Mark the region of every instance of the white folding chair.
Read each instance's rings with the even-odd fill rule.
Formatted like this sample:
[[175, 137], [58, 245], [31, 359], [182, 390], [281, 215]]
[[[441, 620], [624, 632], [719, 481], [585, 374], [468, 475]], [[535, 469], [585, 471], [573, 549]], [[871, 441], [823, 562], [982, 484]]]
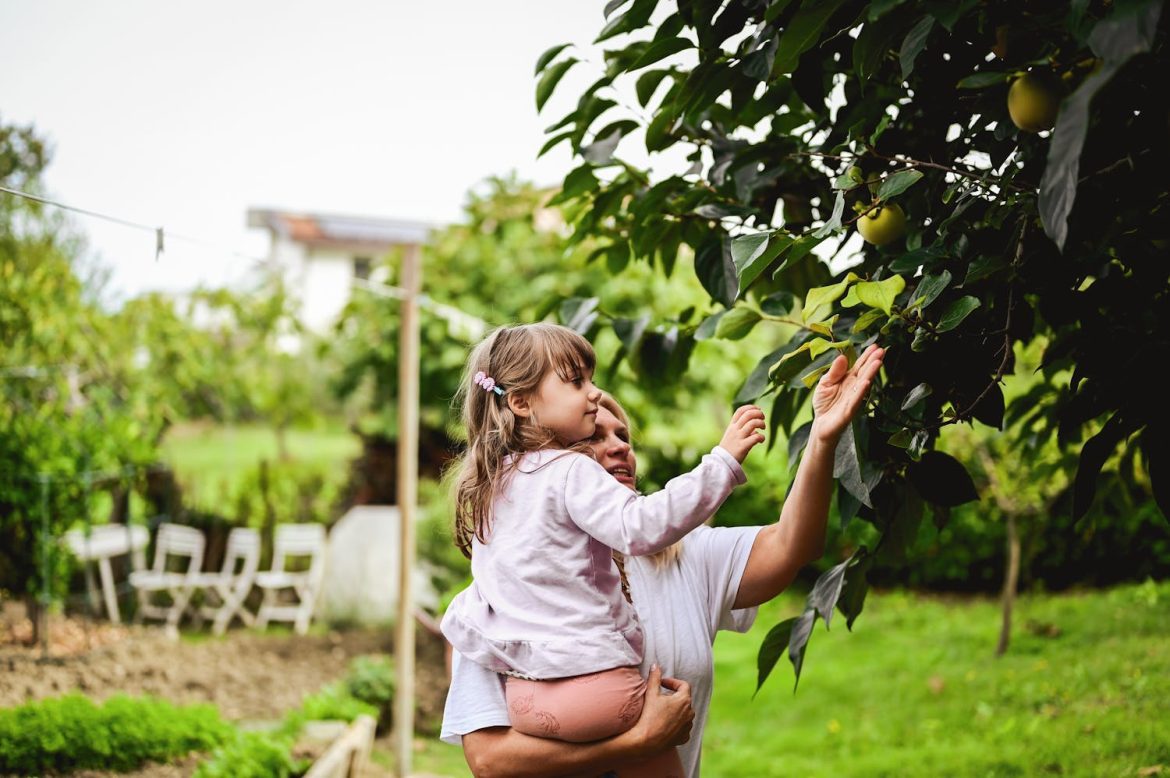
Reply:
[[[307, 523], [303, 524], [279, 524], [275, 530], [272, 570], [258, 573], [255, 584], [263, 590], [263, 601], [256, 615], [256, 625], [263, 630], [271, 620], [292, 621], [297, 635], [307, 632], [324, 574], [326, 535], [324, 525]], [[288, 560], [301, 557], [307, 561], [307, 569], [296, 571], [285, 570]], [[280, 592], [291, 589], [297, 601], [292, 604], [281, 604]]]
[[[205, 547], [204, 535], [197, 529], [168, 522], [159, 526], [156, 536], [156, 547], [153, 567], [148, 570], [138, 570], [131, 573], [129, 582], [137, 590], [139, 603], [138, 616], [165, 620], [168, 632], [174, 633], [193, 593], [193, 582], [201, 569]], [[165, 591], [171, 602], [167, 605], [156, 605], [152, 603], [152, 595]], [[170, 558], [178, 558], [180, 567], [186, 558], [186, 570], [179, 571], [169, 570]]]
[[255, 623], [254, 617], [244, 607], [244, 601], [254, 584], [260, 560], [261, 540], [258, 531], [249, 528], [237, 527], [231, 530], [228, 537], [222, 568], [219, 572], [197, 574], [192, 580], [193, 589], [204, 591], [204, 600], [198, 611], [200, 617], [213, 619], [213, 634], [220, 635], [224, 633], [234, 617], [238, 616], [248, 627]]

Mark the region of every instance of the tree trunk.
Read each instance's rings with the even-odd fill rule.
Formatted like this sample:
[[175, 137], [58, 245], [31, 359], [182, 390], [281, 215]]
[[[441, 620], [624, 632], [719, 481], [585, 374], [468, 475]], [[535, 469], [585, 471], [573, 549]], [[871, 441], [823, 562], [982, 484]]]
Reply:
[[1020, 562], [1020, 542], [1015, 513], [1008, 512], [1006, 516], [1007, 522], [1007, 562], [1003, 592], [1003, 611], [1001, 631], [996, 651], [996, 657], [1004, 655], [1010, 643], [1012, 612], [1017, 591]]
[[26, 594], [24, 599], [26, 614], [31, 624], [31, 635], [27, 644], [31, 646], [47, 639], [48, 634], [46, 621], [47, 615], [47, 609], [42, 606], [35, 594]]
[[291, 458], [288, 447], [287, 436], [287, 429], [285, 425], [278, 425], [275, 431], [278, 449], [278, 460], [281, 462], [288, 462]]

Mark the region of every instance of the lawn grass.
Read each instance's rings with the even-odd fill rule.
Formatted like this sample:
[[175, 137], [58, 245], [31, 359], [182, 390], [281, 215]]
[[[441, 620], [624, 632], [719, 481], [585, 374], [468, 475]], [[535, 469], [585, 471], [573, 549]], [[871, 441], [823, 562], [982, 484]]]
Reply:
[[[716, 687], [704, 747], [705, 775], [898, 776], [1137, 775], [1140, 768], [1163, 764], [1170, 771], [1170, 585], [1149, 583], [1106, 591], [1027, 596], [1017, 606], [1014, 639], [1006, 657], [993, 657], [1001, 613], [994, 600], [950, 600], [895, 593], [871, 596], [851, 635], [839, 621], [828, 634], [819, 624], [809, 646], [798, 692], [794, 696], [792, 667], [785, 656], [754, 701], [757, 649], [765, 633], [776, 621], [799, 612], [803, 600], [785, 597], [763, 609], [754, 629], [746, 635], [722, 633], [716, 644]], [[1059, 629], [1055, 638], [1025, 627], [1030, 622]]]
[[[715, 645], [716, 683], [703, 750], [704, 776], [1138, 776], [1140, 769], [1162, 765], [1161, 775], [1170, 775], [1170, 582], [1149, 583], [1101, 591], [1025, 596], [1018, 604], [1013, 642], [1005, 658], [993, 657], [1001, 615], [995, 600], [933, 597], [896, 592], [871, 594], [852, 634], [837, 620], [828, 634], [819, 622], [810, 642], [798, 693], [793, 694], [793, 670], [785, 655], [754, 701], [756, 656], [761, 639], [775, 622], [799, 612], [804, 598], [786, 595], [762, 609], [754, 629], [746, 635], [721, 633]], [[459, 750], [432, 740], [415, 753], [415, 770], [445, 776], [469, 776]], [[1059, 629], [1057, 637], [1044, 636], [1043, 624]]]
[[[162, 447], [165, 461], [173, 467], [185, 490], [197, 505], [213, 505], [224, 494], [232, 494], [239, 479], [263, 460], [275, 461], [278, 457], [277, 438], [274, 430], [269, 427], [256, 425], [219, 425], [181, 424], [169, 430]], [[287, 443], [290, 457], [298, 462], [346, 467], [349, 460], [357, 456], [361, 447], [359, 438], [340, 426], [333, 425], [314, 429], [294, 429], [287, 432]]]

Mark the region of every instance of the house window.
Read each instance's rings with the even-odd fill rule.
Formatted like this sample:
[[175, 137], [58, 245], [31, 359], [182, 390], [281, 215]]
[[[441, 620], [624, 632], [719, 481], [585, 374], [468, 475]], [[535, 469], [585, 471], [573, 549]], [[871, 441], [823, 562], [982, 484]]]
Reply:
[[372, 265], [372, 260], [367, 257], [355, 257], [353, 260], [353, 274], [356, 279], [364, 280], [368, 280], [370, 276]]

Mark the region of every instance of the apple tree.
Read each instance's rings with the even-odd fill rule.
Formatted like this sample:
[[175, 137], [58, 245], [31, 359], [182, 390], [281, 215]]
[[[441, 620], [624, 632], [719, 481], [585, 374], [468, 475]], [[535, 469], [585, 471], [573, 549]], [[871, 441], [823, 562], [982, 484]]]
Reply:
[[[614, 273], [632, 262], [653, 264], [669, 274], [685, 251], [711, 303], [683, 317], [674, 339], [628, 342], [629, 353], [658, 352], [640, 363], [646, 376], [686, 358], [695, 337], [737, 337], [759, 326], [774, 329], [773, 346], [745, 377], [734, 402], [768, 402], [772, 429], [787, 432], [791, 457], [800, 457], [809, 427], [796, 425], [815, 382], [837, 353], [855, 354], [875, 340], [888, 349], [882, 379], [836, 451], [837, 503], [841, 519], [871, 522], [881, 539], [821, 576], [802, 615], [776, 626], [760, 650], [760, 683], [786, 649], [798, 675], [811, 628], [840, 610], [850, 626], [865, 602], [867, 567], [878, 554], [899, 554], [927, 515], [941, 525], [954, 505], [979, 499], [966, 463], [935, 446], [950, 425], [1009, 426], [1071, 452], [1072, 511], [1077, 519], [1088, 514], [1104, 469], [1115, 456], [1136, 464], [1115, 477], [1141, 473], [1164, 515], [1170, 515], [1170, 415], [1154, 371], [1169, 360], [1170, 91], [1162, 83], [1170, 65], [1162, 0], [1043, 0], [1027, 3], [925, 0], [610, 0], [599, 23], [600, 63], [571, 45], [553, 47], [537, 61], [536, 104], [543, 109], [568, 71], [592, 67], [594, 79], [549, 126], [545, 151], [565, 143], [578, 162], [562, 183], [576, 241], [591, 241]], [[1014, 367], [1016, 345], [1042, 344], [1042, 382], [1006, 402], [1001, 383]]]

